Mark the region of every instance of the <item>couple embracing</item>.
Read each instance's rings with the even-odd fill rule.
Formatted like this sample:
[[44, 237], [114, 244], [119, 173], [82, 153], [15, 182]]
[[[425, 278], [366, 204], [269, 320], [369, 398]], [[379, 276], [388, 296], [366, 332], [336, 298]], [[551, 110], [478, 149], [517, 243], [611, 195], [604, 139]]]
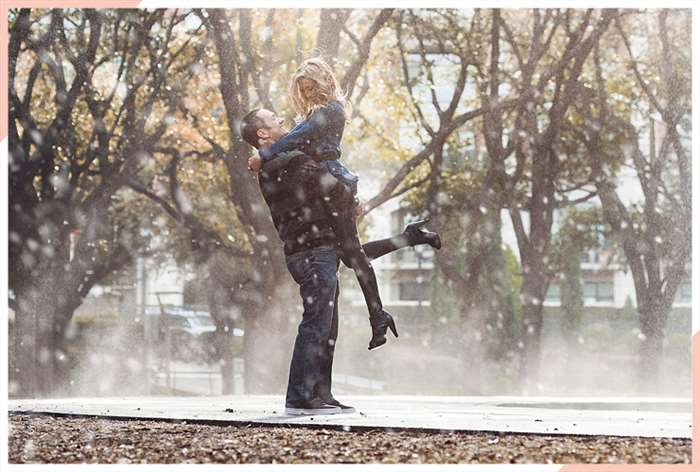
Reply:
[[338, 332], [338, 309], [339, 289], [337, 273], [340, 262], [353, 269], [367, 304], [371, 329], [370, 350], [385, 345], [388, 329], [398, 338], [396, 325], [392, 317], [383, 307], [375, 274], [370, 261], [403, 247], [426, 243], [439, 250], [441, 243], [438, 234], [421, 229], [425, 221], [409, 224], [402, 234], [361, 245], [355, 224], [362, 209], [356, 196], [358, 178], [340, 162], [342, 137], [347, 117], [347, 103], [331, 68], [321, 58], [311, 58], [302, 63], [290, 81], [290, 96], [298, 114], [304, 118], [290, 132], [284, 128], [282, 119], [268, 109], [253, 109], [242, 119], [240, 131], [242, 138], [260, 151], [248, 160], [249, 169], [258, 173], [261, 192], [270, 210], [273, 222], [283, 243], [288, 271], [299, 286], [303, 305], [303, 313], [294, 345], [286, 397], [286, 413], [290, 415], [353, 413], [355, 409], [336, 400], [331, 392], [332, 363]]

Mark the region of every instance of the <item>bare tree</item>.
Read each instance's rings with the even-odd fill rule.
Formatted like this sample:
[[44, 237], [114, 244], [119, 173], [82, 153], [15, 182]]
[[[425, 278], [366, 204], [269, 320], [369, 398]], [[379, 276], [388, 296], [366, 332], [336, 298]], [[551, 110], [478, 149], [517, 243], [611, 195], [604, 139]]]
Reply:
[[[174, 28], [184, 20], [184, 14], [163, 11], [33, 10], [12, 11], [9, 53], [9, 70], [10, 227], [10, 287], [17, 316], [17, 380], [20, 392], [30, 395], [48, 395], [56, 385], [65, 330], [76, 308], [95, 284], [130, 261], [133, 248], [128, 242], [138, 227], [138, 219], [118, 227], [111, 218], [112, 204], [120, 198], [118, 191], [134, 178], [168, 129], [165, 121], [153, 126], [149, 120], [158, 113], [175, 111], [179, 95], [169, 88], [168, 74], [174, 74], [174, 63], [187, 47], [175, 48]], [[106, 90], [95, 77], [103, 67], [114, 67], [116, 72], [112, 88]], [[156, 24], [160, 33], [153, 36], [149, 33]]]
[[[406, 161], [368, 206], [372, 208], [410, 189], [428, 183], [426, 195], [429, 212], [439, 216], [440, 209], [454, 206], [453, 202], [437, 204], [445, 190], [443, 162], [446, 147], [466, 123], [479, 123], [486, 154], [484, 160], [467, 164], [470, 179], [465, 234], [469, 235], [464, 262], [438, 252], [437, 259], [439, 267], [457, 287], [463, 306], [465, 346], [472, 359], [482, 338], [484, 293], [479, 287], [485, 257], [494, 241], [499, 241], [501, 209], [509, 209], [517, 237], [524, 274], [521, 296], [523, 304], [523, 343], [520, 374], [523, 384], [537, 378], [542, 324], [542, 305], [552, 271], [549, 265], [554, 211], [565, 206], [578, 204], [595, 196], [591, 181], [571, 171], [576, 166], [561, 157], [568, 149], [561, 143], [562, 127], [571, 106], [582, 91], [580, 76], [591, 52], [616, 14], [613, 10], [580, 12], [551, 10], [512, 13], [514, 24], [497, 9], [486, 11], [477, 10], [467, 18], [439, 10], [418, 15], [402, 11], [397, 26], [397, 46], [404, 58], [409, 51], [419, 58], [424, 79], [430, 88], [428, 104], [433, 106], [428, 114], [414, 89], [416, 77], [410, 77], [408, 64], [403, 60], [404, 82], [411, 96], [415, 120], [422, 128], [425, 139], [415, 156]], [[452, 97], [446, 106], [439, 102], [432, 55], [450, 56], [457, 65]], [[471, 110], [457, 111], [467, 83], [478, 92], [476, 104]], [[427, 180], [416, 178], [402, 190], [398, 187], [424, 162], [429, 163]], [[582, 188], [583, 196], [575, 200], [566, 196]], [[529, 231], [525, 226], [522, 213], [529, 215]], [[407, 24], [412, 34], [403, 35]], [[468, 375], [479, 376], [475, 370]]]
[[340, 33], [345, 27], [347, 21], [350, 16], [352, 11], [348, 9], [322, 9], [320, 12], [320, 24], [317, 37], [316, 46], [322, 57], [334, 68], [338, 57], [341, 37]]
[[[520, 85], [521, 96], [528, 98], [521, 101], [514, 119], [514, 130], [506, 144], [502, 146], [503, 130], [498, 121], [492, 122], [485, 121], [485, 134], [490, 157], [501, 169], [505, 169], [505, 158], [514, 153], [516, 164], [513, 175], [507, 179], [506, 194], [513, 197], [507, 205], [516, 234], [523, 271], [521, 298], [523, 305], [522, 348], [520, 370], [521, 383], [526, 390], [538, 380], [541, 349], [541, 339], [543, 322], [542, 309], [547, 288], [553, 274], [551, 269], [553, 216], [558, 208], [578, 204], [596, 196], [589, 188], [589, 182], [572, 172], [574, 160], [561, 140], [562, 131], [572, 104], [581, 96], [583, 70], [592, 50], [606, 31], [617, 13], [613, 10], [594, 11], [590, 9], [578, 15], [569, 9], [558, 15], [548, 10], [543, 21], [538, 11], [533, 12], [533, 41], [526, 61], [522, 56], [515, 41], [510, 42], [513, 52], [524, 68], [523, 81]], [[535, 83], [533, 73], [557, 28], [563, 30], [565, 43], [563, 49], [541, 74]], [[573, 200], [568, 196], [578, 190], [584, 195]], [[529, 230], [524, 226], [523, 211], [529, 216]], [[549, 27], [549, 36], [544, 36], [548, 18], [554, 23]], [[546, 91], [553, 95], [546, 99]], [[494, 24], [503, 23], [494, 18]]]
[[[677, 292], [687, 273], [691, 254], [691, 169], [690, 154], [682, 139], [682, 129], [688, 130], [691, 109], [689, 44], [684, 22], [689, 15], [689, 11], [670, 11], [665, 9], [648, 15], [654, 17], [658, 27], [645, 35], [658, 52], [643, 71], [642, 60], [634, 55], [629, 37], [631, 28], [620, 19], [616, 20], [617, 34], [629, 56], [629, 64], [645, 99], [635, 105], [636, 113], [627, 109], [619, 110], [608, 99], [607, 91], [609, 84], [619, 79], [606, 71], [601, 51], [596, 56], [595, 98], [581, 104], [588, 126], [578, 134], [590, 154], [593, 175], [603, 208], [603, 213], [623, 251], [634, 280], [642, 337], [640, 345], [639, 382], [642, 393], [657, 392], [659, 387], [665, 327]], [[625, 204], [618, 194], [615, 175], [606, 164], [619, 155], [629, 161], [640, 182], [642, 202], [640, 206]], [[652, 137], [649, 151], [642, 149], [642, 133], [645, 129]], [[651, 124], [644, 126], [639, 124], [640, 120]], [[611, 142], [610, 134], [618, 139]], [[659, 79], [652, 85], [655, 75]]]

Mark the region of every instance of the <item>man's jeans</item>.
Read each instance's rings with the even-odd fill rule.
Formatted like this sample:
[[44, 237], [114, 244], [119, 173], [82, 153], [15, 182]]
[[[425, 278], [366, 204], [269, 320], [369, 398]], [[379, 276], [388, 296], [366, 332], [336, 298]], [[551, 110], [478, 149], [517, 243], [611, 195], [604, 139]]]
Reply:
[[337, 304], [338, 282], [337, 278], [338, 258], [335, 247], [330, 245], [325, 245], [289, 255], [286, 259], [288, 270], [300, 288], [303, 305], [303, 317], [299, 326], [292, 357], [286, 399], [286, 403], [309, 400], [317, 396], [327, 398], [330, 394], [330, 385], [334, 346], [337, 335]]

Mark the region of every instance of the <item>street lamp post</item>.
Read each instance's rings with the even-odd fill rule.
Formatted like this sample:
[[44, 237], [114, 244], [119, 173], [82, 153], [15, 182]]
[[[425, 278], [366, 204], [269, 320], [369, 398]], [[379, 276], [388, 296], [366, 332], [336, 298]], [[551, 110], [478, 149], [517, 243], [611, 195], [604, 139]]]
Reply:
[[418, 285], [418, 304], [419, 308], [422, 307], [423, 301], [423, 295], [422, 286], [423, 282], [422, 263], [423, 256], [421, 251], [414, 247], [414, 250], [416, 254], [418, 267], [418, 276], [416, 277], [416, 281]]
[[151, 324], [149, 318], [146, 314], [146, 285], [145, 260], [143, 255], [138, 255], [136, 262], [136, 302], [138, 315], [143, 323], [144, 349], [144, 364], [146, 391], [146, 395], [151, 395], [151, 373], [150, 369], [151, 363], [151, 346], [152, 348]]

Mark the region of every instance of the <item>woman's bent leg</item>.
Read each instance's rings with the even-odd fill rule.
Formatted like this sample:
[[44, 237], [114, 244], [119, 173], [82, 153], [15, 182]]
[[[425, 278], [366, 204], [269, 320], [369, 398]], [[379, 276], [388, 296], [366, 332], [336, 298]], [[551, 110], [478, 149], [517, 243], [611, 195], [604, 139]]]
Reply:
[[327, 213], [335, 234], [343, 263], [354, 270], [368, 307], [370, 323], [372, 328], [372, 338], [369, 344], [369, 350], [380, 346], [386, 342], [385, 333], [390, 327], [395, 336], [398, 336], [393, 319], [390, 314], [383, 309], [375, 273], [373, 268], [359, 241], [357, 230], [354, 195], [344, 184], [338, 182], [327, 200]]
[[362, 245], [362, 247], [367, 257], [371, 260], [373, 260], [400, 249], [409, 246], [408, 238], [403, 233], [392, 237], [369, 242]]

